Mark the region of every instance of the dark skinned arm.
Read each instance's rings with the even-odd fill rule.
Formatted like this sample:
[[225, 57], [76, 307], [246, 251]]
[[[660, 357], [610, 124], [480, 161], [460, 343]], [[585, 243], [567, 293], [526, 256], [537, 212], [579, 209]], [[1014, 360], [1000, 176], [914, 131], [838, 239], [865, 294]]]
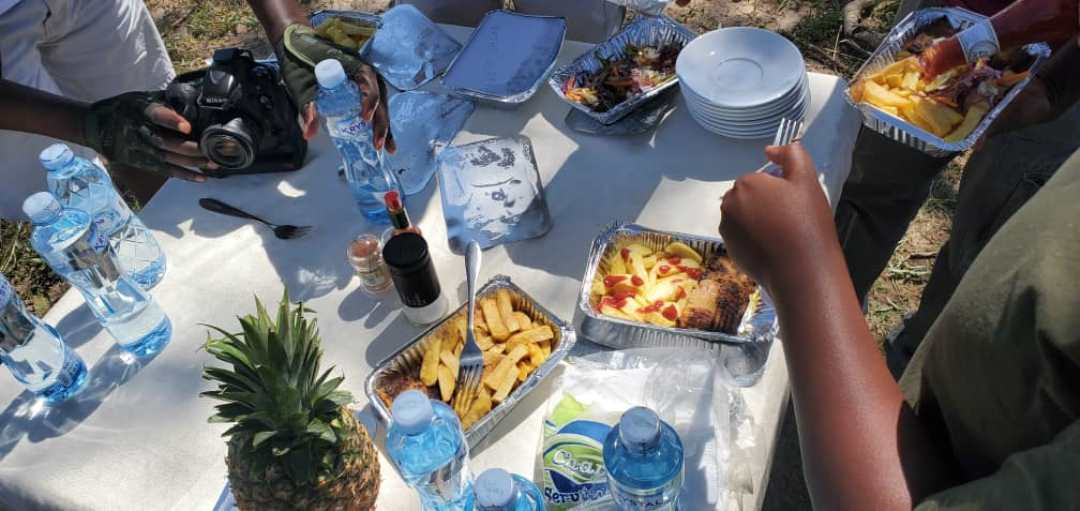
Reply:
[[909, 510], [928, 495], [952, 485], [949, 469], [908, 406], [886, 366], [865, 323], [851, 283], [833, 225], [831, 211], [817, 179], [812, 160], [800, 145], [767, 148], [768, 157], [786, 170], [782, 178], [759, 172], [740, 178], [723, 199], [721, 233], [735, 262], [766, 288], [774, 299], [780, 320], [806, 476], [814, 508], [826, 510]]
[[47, 136], [77, 144], [86, 145], [82, 129], [84, 117], [89, 113], [89, 103], [77, 101], [21, 85], [7, 80], [0, 79], [0, 129], [30, 133]]
[[[314, 101], [309, 100], [314, 94], [314, 71], [308, 66], [297, 68], [298, 64], [286, 62], [282, 40], [290, 24], [311, 27], [306, 13], [297, 0], [248, 0], [248, 3], [263, 27], [282, 64], [282, 71], [291, 94], [301, 113], [300, 124], [306, 139], [312, 139], [318, 132], [318, 117]], [[397, 149], [390, 128], [389, 115], [385, 99], [387, 95], [385, 85], [374, 69], [369, 65], [360, 63], [351, 75], [363, 94], [361, 109], [361, 114], [367, 122], [371, 123], [374, 134], [374, 144], [377, 149], [385, 148], [392, 153]], [[317, 46], [326, 49], [332, 46], [329, 42], [319, 40]], [[310, 62], [311, 67], [318, 62]]]
[[297, 23], [310, 26], [306, 13], [296, 0], [248, 0], [249, 5], [265, 30], [269, 40], [274, 43], [281, 39], [285, 30], [290, 24]]
[[[117, 119], [126, 116], [129, 120], [147, 122], [149, 131], [146, 138], [131, 137], [120, 143], [125, 147], [140, 147], [139, 160], [130, 156], [135, 153], [112, 151], [113, 147], [105, 147], [98, 143], [104, 134], [114, 131], [116, 124], [95, 124], [96, 129], [87, 132], [87, 121], [95, 116], [94, 109], [109, 102], [120, 101], [129, 94], [106, 99], [94, 104], [79, 101], [42, 91], [0, 78], [0, 129], [38, 134], [93, 148], [113, 163], [141, 171], [194, 181], [205, 181], [205, 176], [191, 169], [214, 166], [203, 157], [195, 142], [187, 139], [191, 132], [191, 124], [174, 111], [158, 103], [149, 104], [137, 111], [113, 116]], [[87, 138], [96, 134], [97, 141]]]

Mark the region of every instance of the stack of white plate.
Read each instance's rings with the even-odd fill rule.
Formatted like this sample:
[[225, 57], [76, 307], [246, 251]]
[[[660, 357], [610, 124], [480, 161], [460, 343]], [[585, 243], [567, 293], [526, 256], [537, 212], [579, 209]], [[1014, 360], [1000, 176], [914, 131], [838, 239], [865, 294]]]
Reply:
[[696, 38], [683, 49], [678, 58], [676, 68], [681, 90], [693, 118], [706, 129], [723, 136], [742, 139], [753, 139], [773, 136], [782, 118], [802, 119], [809, 107], [810, 95], [805, 63], [797, 47], [783, 36], [767, 30], [747, 27], [735, 27], [713, 31]]

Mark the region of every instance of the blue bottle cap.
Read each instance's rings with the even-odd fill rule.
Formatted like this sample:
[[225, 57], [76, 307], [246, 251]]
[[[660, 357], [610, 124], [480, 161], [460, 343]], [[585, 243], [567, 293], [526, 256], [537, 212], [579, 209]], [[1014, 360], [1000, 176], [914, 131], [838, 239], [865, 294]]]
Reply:
[[394, 425], [407, 435], [413, 435], [423, 432], [431, 423], [434, 417], [434, 410], [428, 397], [419, 391], [411, 390], [402, 393], [395, 398], [391, 408], [392, 421]]
[[314, 70], [318, 84], [322, 87], [328, 89], [332, 89], [337, 87], [348, 78], [340, 62], [334, 59], [326, 59], [321, 61], [316, 65]]
[[480, 510], [501, 509], [511, 504], [515, 493], [515, 484], [511, 475], [505, 470], [498, 468], [493, 468], [485, 471], [478, 477], [474, 485], [474, 489], [477, 504]]
[[40, 153], [39, 158], [41, 163], [47, 171], [55, 171], [60, 169], [67, 165], [74, 159], [74, 155], [72, 151], [67, 145], [61, 143], [57, 143], [47, 147]]
[[659, 416], [652, 410], [645, 407], [633, 407], [625, 412], [622, 416], [619, 423], [619, 438], [630, 448], [642, 450], [651, 448], [658, 442], [661, 431]]
[[47, 192], [38, 192], [27, 197], [23, 204], [23, 211], [28, 216], [32, 223], [37, 224], [45, 223], [61, 213], [61, 205], [51, 193]]

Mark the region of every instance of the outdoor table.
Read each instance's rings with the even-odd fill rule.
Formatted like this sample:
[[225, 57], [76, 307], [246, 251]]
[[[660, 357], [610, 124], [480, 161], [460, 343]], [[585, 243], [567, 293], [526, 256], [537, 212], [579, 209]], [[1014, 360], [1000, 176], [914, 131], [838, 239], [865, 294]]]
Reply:
[[[324, 133], [310, 143], [308, 165], [294, 173], [237, 177], [200, 184], [171, 180], [139, 214], [156, 235], [168, 257], [168, 275], [151, 293], [172, 319], [174, 334], [166, 350], [148, 362], [132, 361], [97, 324], [78, 292], [68, 291], [45, 317], [83, 357], [91, 371], [87, 388], [70, 403], [44, 410], [9, 375], [0, 378], [0, 509], [213, 510], [226, 481], [224, 425], [207, 423], [214, 402], [197, 394], [209, 388], [200, 371], [212, 360], [201, 348], [207, 337], [206, 323], [236, 329], [236, 316], [254, 312], [254, 296], [275, 305], [286, 285], [292, 298], [316, 311], [327, 365], [335, 365], [361, 406], [367, 402], [362, 387], [373, 366], [420, 332], [401, 316], [395, 293], [376, 300], [362, 293], [344, 254], [347, 241], [360, 232], [382, 230], [362, 221], [346, 187], [335, 174], [341, 159]], [[763, 165], [765, 141], [736, 141], [706, 132], [689, 117], [682, 101], [654, 134], [626, 138], [589, 136], [571, 131], [562, 122], [569, 108], [545, 86], [529, 101], [515, 109], [478, 108], [454, 142], [467, 143], [492, 137], [524, 134], [532, 140], [554, 226], [545, 237], [485, 250], [481, 282], [503, 273], [564, 320], [581, 319], [575, 314], [588, 245], [604, 226], [620, 219], [659, 229], [717, 236], [721, 197], [736, 178]], [[774, 343], [764, 374], [756, 385], [741, 391], [754, 421], [752, 458], [747, 466], [729, 468], [744, 492], [735, 501], [718, 505], [734, 509], [760, 509], [776, 440], [788, 398], [788, 376], [780, 343]], [[811, 73], [812, 100], [804, 141], [817, 163], [823, 187], [834, 206], [847, 174], [860, 118], [843, 100], [844, 80]], [[549, 380], [522, 401], [471, 456], [474, 474], [494, 466], [531, 477], [546, 400], [552, 392]], [[427, 238], [443, 289], [455, 306], [465, 300], [463, 257], [450, 253], [436, 183], [407, 200], [407, 208]], [[215, 197], [275, 221], [316, 226], [313, 233], [300, 240], [278, 240], [263, 226], [201, 210], [196, 203], [199, 197]], [[381, 451], [379, 510], [419, 510], [414, 493], [405, 486]], [[592, 46], [568, 41], [559, 56], [564, 64]], [[448, 26], [449, 33], [464, 41], [470, 29]]]

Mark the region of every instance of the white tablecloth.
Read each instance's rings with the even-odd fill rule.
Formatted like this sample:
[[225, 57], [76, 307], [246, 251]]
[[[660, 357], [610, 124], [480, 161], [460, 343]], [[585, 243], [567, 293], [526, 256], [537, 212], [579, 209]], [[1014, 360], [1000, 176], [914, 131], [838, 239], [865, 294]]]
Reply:
[[[200, 185], [172, 180], [145, 208], [140, 217], [154, 230], [169, 259], [168, 274], [152, 293], [173, 321], [174, 333], [169, 348], [148, 363], [128, 363], [111, 338], [98, 327], [77, 293], [69, 291], [46, 316], [92, 368], [89, 386], [75, 401], [41, 411], [10, 375], [0, 375], [0, 509], [212, 510], [225, 481], [223, 426], [206, 423], [214, 402], [196, 395], [209, 387], [199, 376], [211, 357], [199, 349], [208, 334], [202, 322], [233, 328], [236, 316], [253, 311], [253, 295], [275, 304], [286, 284], [292, 295], [317, 312], [327, 363], [346, 375], [344, 386], [364, 404], [363, 383], [374, 365], [419, 332], [397, 311], [396, 299], [374, 300], [361, 293], [344, 256], [346, 242], [358, 232], [372, 228], [361, 220], [344, 185], [335, 177], [339, 158], [324, 134], [311, 143], [308, 166], [296, 173], [232, 178]], [[479, 107], [455, 142], [460, 143], [523, 133], [532, 139], [555, 227], [545, 237], [485, 251], [481, 281], [504, 273], [562, 318], [574, 318], [586, 248], [603, 226], [615, 220], [631, 220], [655, 228], [715, 236], [719, 218], [719, 199], [736, 177], [763, 164], [764, 141], [734, 141], [710, 134], [694, 123], [682, 102], [654, 134], [625, 138], [592, 137], [567, 130], [562, 120], [569, 109], [545, 86], [533, 99], [513, 111]], [[846, 178], [859, 119], [841, 98], [845, 83], [835, 77], [811, 74], [812, 103], [805, 142], [818, 164], [824, 188], [834, 203]], [[755, 422], [753, 462], [730, 471], [745, 474], [751, 491], [736, 508], [760, 508], [776, 437], [787, 397], [787, 376], [781, 345], [775, 344], [762, 380], [743, 395]], [[513, 412], [472, 456], [475, 472], [497, 466], [530, 476], [548, 387], [542, 385]], [[428, 239], [444, 290], [456, 304], [464, 299], [464, 261], [448, 250], [439, 197], [434, 184], [408, 200], [409, 211]], [[276, 221], [317, 226], [315, 232], [302, 240], [278, 241], [266, 228], [201, 210], [195, 202], [203, 196], [216, 197]], [[383, 457], [379, 510], [418, 510], [414, 497]], [[587, 49], [588, 45], [566, 42], [559, 60], [566, 62]], [[468, 30], [451, 28], [453, 35], [463, 39]]]

